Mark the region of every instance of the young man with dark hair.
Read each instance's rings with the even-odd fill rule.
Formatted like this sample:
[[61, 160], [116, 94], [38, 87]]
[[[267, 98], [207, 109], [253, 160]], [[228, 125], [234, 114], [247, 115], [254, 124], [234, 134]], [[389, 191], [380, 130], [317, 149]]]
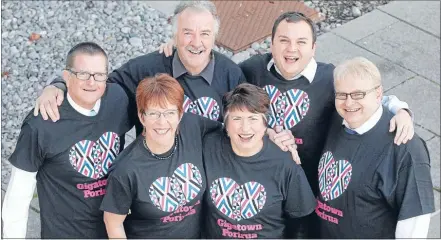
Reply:
[[[271, 115], [269, 121], [269, 126], [277, 131], [283, 129], [292, 131], [298, 146], [298, 150], [303, 168], [313, 191], [316, 196], [318, 192], [317, 167], [328, 131], [331, 116], [335, 111], [334, 100], [333, 73], [334, 65], [314, 61], [317, 37], [313, 22], [302, 14], [295, 12], [286, 12], [279, 16], [275, 21], [272, 31], [271, 53], [260, 55], [256, 55], [241, 63], [240, 66], [248, 82], [264, 88], [270, 97], [271, 101]], [[395, 96], [383, 97], [383, 104], [389, 110], [397, 114], [391, 121], [391, 130], [395, 130], [397, 124], [396, 143], [405, 142], [413, 136], [413, 129], [411, 117], [403, 108], [408, 108], [407, 104], [399, 101]], [[306, 220], [311, 223], [302, 226], [309, 226], [308, 234], [299, 237], [308, 237], [317, 238], [314, 220]], [[307, 218], [314, 219], [316, 214], [312, 214]], [[408, 131], [402, 131], [406, 127]]]

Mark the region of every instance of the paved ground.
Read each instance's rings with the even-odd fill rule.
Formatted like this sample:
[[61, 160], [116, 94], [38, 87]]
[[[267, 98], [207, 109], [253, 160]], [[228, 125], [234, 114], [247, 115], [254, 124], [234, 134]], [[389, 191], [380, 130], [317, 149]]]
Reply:
[[[336, 64], [347, 58], [358, 56], [366, 57], [378, 65], [382, 73], [386, 94], [392, 94], [409, 103], [410, 107], [415, 114], [416, 131], [427, 143], [431, 155], [432, 175], [434, 186], [440, 190], [440, 52], [440, 1], [419, 2], [415, 1], [398, 1], [389, 3], [330, 32], [320, 36], [317, 41], [317, 48], [316, 57], [318, 61], [332, 62]], [[38, 200], [34, 199], [30, 213], [30, 218], [28, 226], [28, 238], [39, 238]], [[433, 214], [429, 232], [429, 238], [440, 238], [440, 193], [434, 189], [437, 212]], [[153, 1], [148, 3], [154, 8], [163, 11], [167, 14], [171, 14], [176, 1], [160, 2]]]

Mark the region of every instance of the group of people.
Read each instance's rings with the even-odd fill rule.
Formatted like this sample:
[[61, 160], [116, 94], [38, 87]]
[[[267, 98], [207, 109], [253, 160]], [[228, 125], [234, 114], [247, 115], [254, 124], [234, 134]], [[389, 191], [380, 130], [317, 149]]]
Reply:
[[[130, 60], [109, 74], [106, 51], [93, 42], [83, 42], [73, 47], [67, 55], [62, 77], [53, 81], [36, 101], [34, 110], [24, 120], [15, 150], [9, 160], [13, 167], [2, 210], [4, 238], [25, 238], [29, 205], [36, 187], [39, 195], [42, 238], [403, 238], [426, 237], [434, 204], [428, 150], [423, 140], [414, 134], [411, 110], [394, 96], [383, 96], [381, 74], [373, 63], [362, 57], [350, 59], [336, 66], [315, 61], [316, 34], [313, 22], [299, 12], [282, 13], [274, 23], [272, 31], [271, 53], [254, 56], [238, 65], [212, 49], [221, 23], [211, 1], [183, 1], [176, 7], [172, 21], [174, 37], [157, 51]], [[124, 136], [135, 125], [137, 138], [124, 149]]]

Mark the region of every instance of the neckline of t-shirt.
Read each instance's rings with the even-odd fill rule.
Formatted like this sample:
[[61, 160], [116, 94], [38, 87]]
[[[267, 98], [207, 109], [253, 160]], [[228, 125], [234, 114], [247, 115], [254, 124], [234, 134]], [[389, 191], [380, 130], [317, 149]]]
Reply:
[[164, 153], [160, 154], [155, 154], [153, 153], [155, 155], [158, 157], [162, 158], [167, 157], [172, 153], [175, 147], [175, 144], [177, 145], [176, 148], [175, 153], [168, 159], [159, 159], [152, 155], [152, 152], [151, 153], [149, 149], [148, 151], [144, 145], [144, 139], [145, 137], [141, 135], [140, 136], [139, 146], [143, 149], [143, 151], [150, 159], [160, 161], [164, 161], [172, 159], [176, 156], [178, 151], [179, 151], [179, 143], [180, 137], [178, 133], [177, 139], [177, 143], [175, 143], [172, 146], [169, 150]]
[[101, 101], [100, 106], [96, 115], [92, 116], [88, 116], [84, 115], [76, 110], [67, 100], [67, 91], [65, 94], [65, 99], [63, 102], [73, 111], [75, 115], [83, 120], [97, 122], [100, 117], [103, 113], [102, 113], [105, 106], [107, 104], [106, 97], [108, 93], [108, 87], [107, 85], [105, 91], [101, 99]]
[[304, 76], [303, 75], [296, 79], [290, 80], [285, 79], [284, 77], [275, 70], [275, 66], [272, 66], [269, 72], [267, 69], [264, 70], [268, 72], [266, 73], [276, 79], [276, 84], [270, 84], [273, 85], [277, 86], [279, 85], [291, 87], [293, 84], [296, 85], [302, 84], [302, 80], [307, 82], [309, 84], [313, 84]]
[[374, 134], [380, 127], [380, 126], [382, 123], [383, 116], [382, 116], [376, 125], [366, 132], [362, 134], [351, 134], [345, 131], [344, 127], [346, 126], [342, 125], [340, 131], [342, 132], [342, 136], [349, 139], [359, 139], [368, 138], [369, 136]]
[[269, 143], [268, 142], [269, 140], [267, 136], [264, 136], [263, 139], [263, 146], [261, 150], [255, 154], [254, 155], [245, 157], [246, 156], [240, 156], [236, 154], [232, 148], [232, 147], [229, 137], [225, 138], [225, 143], [228, 147], [231, 152], [234, 159], [232, 160], [237, 160], [246, 162], [251, 163], [249, 162], [254, 162], [260, 159], [260, 158], [268, 147]]

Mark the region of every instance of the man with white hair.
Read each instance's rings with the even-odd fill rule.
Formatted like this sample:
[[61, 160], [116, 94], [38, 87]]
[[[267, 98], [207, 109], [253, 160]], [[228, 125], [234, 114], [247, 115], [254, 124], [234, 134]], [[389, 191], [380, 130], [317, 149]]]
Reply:
[[338, 113], [334, 117], [331, 123], [328, 135], [318, 168], [318, 178], [319, 186], [318, 203], [315, 211], [320, 220], [320, 237], [325, 238], [363, 238], [367, 239], [388, 238], [426, 238], [430, 221], [430, 213], [435, 212], [431, 177], [429, 155], [425, 142], [416, 135], [406, 143], [399, 145], [394, 144], [394, 133], [389, 132], [389, 123], [393, 116], [381, 103], [383, 92], [380, 72], [374, 64], [365, 58], [358, 57], [344, 62], [337, 66], [334, 71], [335, 107]]
[[[119, 68], [109, 74], [109, 81], [117, 83], [123, 87], [130, 99], [130, 117], [135, 123], [137, 135], [141, 133], [142, 127], [137, 116], [135, 97], [136, 88], [142, 79], [153, 76], [159, 73], [166, 73], [176, 78], [184, 89], [185, 96], [184, 107], [185, 112], [189, 112], [203, 116], [216, 121], [222, 121], [222, 96], [233, 89], [240, 83], [245, 82], [245, 78], [240, 68], [232, 60], [220, 53], [213, 50], [216, 36], [219, 30], [220, 21], [217, 15], [215, 5], [209, 1], [182, 1], [175, 9], [172, 21], [176, 48], [168, 58], [157, 51], [132, 59]], [[43, 118], [47, 120], [49, 116], [54, 121], [59, 120], [58, 105], [63, 99], [63, 91], [56, 87], [63, 88], [62, 79], [58, 79], [54, 82], [62, 85], [46, 87], [37, 101], [35, 106], [34, 115], [38, 115], [39, 109]], [[292, 152], [294, 158], [298, 158], [294, 148], [294, 139], [290, 131], [283, 131], [277, 134], [279, 146], [287, 152], [287, 145]]]
[[[130, 60], [118, 69], [109, 74], [109, 81], [118, 83], [124, 88], [134, 106], [135, 92], [139, 82], [146, 77], [153, 76], [159, 73], [168, 73], [179, 81], [185, 92], [185, 100], [184, 107], [185, 111], [201, 115], [210, 119], [222, 121], [221, 99], [224, 93], [232, 90], [235, 86], [244, 81], [244, 77], [239, 67], [227, 57], [213, 50], [216, 36], [219, 30], [219, 19], [216, 14], [216, 9], [213, 3], [209, 1], [183, 1], [176, 7], [172, 21], [174, 38], [177, 48], [170, 57], [166, 57], [156, 51]], [[40, 110], [43, 117], [47, 120], [47, 114], [53, 120], [58, 120], [59, 116], [54, 96], [56, 96], [56, 103], [62, 100], [62, 91], [52, 86], [46, 88], [36, 105], [35, 115]]]

